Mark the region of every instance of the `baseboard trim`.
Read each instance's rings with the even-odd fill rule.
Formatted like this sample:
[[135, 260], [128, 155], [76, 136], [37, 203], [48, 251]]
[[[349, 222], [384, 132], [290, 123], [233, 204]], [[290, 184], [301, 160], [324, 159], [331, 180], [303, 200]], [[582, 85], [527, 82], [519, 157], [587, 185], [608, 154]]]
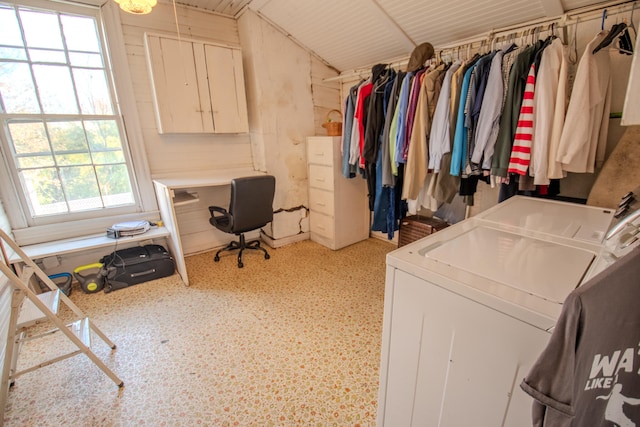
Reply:
[[398, 243], [398, 232], [395, 232], [394, 235], [393, 239], [389, 240], [388, 237], [387, 233], [384, 233], [375, 231], [371, 231], [370, 233], [370, 237], [385, 241], [389, 243], [395, 244], [397, 247]]
[[294, 235], [278, 239], [274, 239], [261, 232], [260, 235], [261, 240], [265, 242], [268, 246], [272, 248], [276, 248], [280, 247], [301, 241], [310, 239], [310, 232], [301, 233]]

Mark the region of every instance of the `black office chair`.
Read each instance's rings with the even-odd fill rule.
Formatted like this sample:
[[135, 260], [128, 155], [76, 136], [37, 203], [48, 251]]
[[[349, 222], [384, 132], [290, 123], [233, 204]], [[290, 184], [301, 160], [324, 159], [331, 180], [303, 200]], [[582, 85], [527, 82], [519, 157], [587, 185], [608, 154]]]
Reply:
[[243, 268], [242, 254], [245, 249], [261, 250], [266, 260], [271, 257], [266, 250], [260, 246], [259, 238], [246, 243], [244, 233], [261, 228], [273, 220], [273, 202], [275, 190], [275, 177], [268, 175], [258, 176], [236, 178], [231, 181], [231, 196], [228, 210], [217, 206], [210, 206], [209, 210], [211, 215], [210, 224], [222, 231], [239, 236], [239, 241], [233, 241], [217, 252], [214, 258], [215, 263], [220, 260], [219, 254], [224, 251], [229, 251], [239, 249], [238, 260], [238, 267]]

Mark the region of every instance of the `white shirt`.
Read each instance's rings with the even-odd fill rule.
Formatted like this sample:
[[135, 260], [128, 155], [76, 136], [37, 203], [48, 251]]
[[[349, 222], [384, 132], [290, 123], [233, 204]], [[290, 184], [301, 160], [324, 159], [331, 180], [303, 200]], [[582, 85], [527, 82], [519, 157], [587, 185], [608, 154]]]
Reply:
[[[552, 134], [558, 120], [560, 130], [564, 122], [564, 116], [566, 100], [567, 56], [563, 45], [560, 39], [556, 38], [543, 51], [538, 72], [534, 97], [534, 110], [536, 114], [536, 119], [534, 125], [531, 160], [529, 168], [530, 175], [534, 177], [534, 185], [550, 185], [550, 180], [548, 175], [549, 165], [549, 150]], [[554, 159], [560, 135], [556, 130], [556, 141], [554, 149]], [[561, 71], [564, 67], [564, 82], [560, 85]], [[556, 107], [562, 110], [562, 115], [556, 115]], [[561, 86], [564, 93], [558, 92]]]
[[608, 32], [604, 31], [598, 34], [587, 46], [579, 64], [561, 138], [556, 160], [562, 163], [563, 169], [568, 172], [593, 173], [596, 159], [603, 160], [608, 130], [610, 98], [611, 93], [610, 58], [608, 49], [602, 49], [594, 55], [592, 51], [604, 38]]

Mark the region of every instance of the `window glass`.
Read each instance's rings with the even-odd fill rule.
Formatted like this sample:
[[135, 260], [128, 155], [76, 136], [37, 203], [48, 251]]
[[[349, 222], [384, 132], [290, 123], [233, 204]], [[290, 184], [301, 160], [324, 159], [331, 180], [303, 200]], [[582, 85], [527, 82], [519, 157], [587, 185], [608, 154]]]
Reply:
[[64, 66], [44, 65], [33, 65], [32, 67], [44, 114], [77, 114], [78, 110], [77, 101], [75, 96], [74, 89], [69, 67]]
[[31, 70], [28, 64], [24, 63], [10, 62], [0, 62], [0, 93], [1, 97], [0, 110], [7, 113], [23, 113], [40, 114], [40, 108], [36, 94], [35, 87], [31, 75]]
[[104, 71], [103, 70], [81, 69], [73, 69], [73, 77], [75, 82], [78, 99], [83, 114], [108, 115], [113, 114], [110, 95]]
[[58, 50], [32, 49], [28, 49], [31, 61], [37, 62], [67, 63], [66, 57], [64, 51]]
[[96, 28], [93, 19], [82, 17], [65, 15], [61, 15], [61, 20], [68, 51], [76, 51], [100, 53], [100, 45], [96, 31]]
[[49, 166], [53, 166], [54, 164], [49, 143], [43, 122], [10, 122], [8, 126], [13, 144], [16, 158], [19, 168], [33, 168]]
[[40, 48], [63, 49], [63, 46], [58, 15], [53, 13], [44, 13], [40, 11], [32, 11], [21, 9], [19, 13], [22, 24], [27, 47], [32, 48]]
[[24, 211], [33, 218], [126, 206], [135, 208], [136, 202], [132, 186], [132, 176], [122, 133], [123, 126], [114, 104], [96, 17], [33, 9], [8, 5], [0, 5], [0, 111], [1, 131], [7, 132], [1, 141], [7, 145], [4, 152], [13, 156], [13, 173], [22, 188]]
[[2, 40], [1, 44], [5, 45], [23, 47], [24, 45], [18, 22], [15, 15], [15, 10], [12, 8], [0, 7], [0, 40]]

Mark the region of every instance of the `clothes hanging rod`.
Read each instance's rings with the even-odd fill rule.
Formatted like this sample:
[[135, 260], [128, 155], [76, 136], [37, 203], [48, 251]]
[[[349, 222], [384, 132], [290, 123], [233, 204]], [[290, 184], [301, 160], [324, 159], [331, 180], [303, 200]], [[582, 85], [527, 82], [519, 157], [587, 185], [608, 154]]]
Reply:
[[[457, 41], [453, 43], [438, 47], [434, 47], [435, 52], [439, 55], [445, 52], [451, 52], [462, 48], [474, 49], [474, 43], [480, 43], [480, 47], [487, 43], [491, 43], [494, 39], [505, 36], [521, 37], [527, 31], [545, 25], [558, 24], [557, 29], [564, 28], [601, 17], [603, 10], [623, 6], [620, 10], [612, 11], [610, 15], [615, 15], [631, 11], [637, 0], [614, 0], [596, 5], [575, 9], [553, 18], [542, 18], [491, 30], [486, 33]], [[371, 74], [371, 66], [348, 71], [337, 76], [324, 79], [323, 82], [331, 82], [362, 78]], [[387, 63], [389, 67], [398, 68], [406, 66], [409, 60], [409, 56], [404, 56]]]

